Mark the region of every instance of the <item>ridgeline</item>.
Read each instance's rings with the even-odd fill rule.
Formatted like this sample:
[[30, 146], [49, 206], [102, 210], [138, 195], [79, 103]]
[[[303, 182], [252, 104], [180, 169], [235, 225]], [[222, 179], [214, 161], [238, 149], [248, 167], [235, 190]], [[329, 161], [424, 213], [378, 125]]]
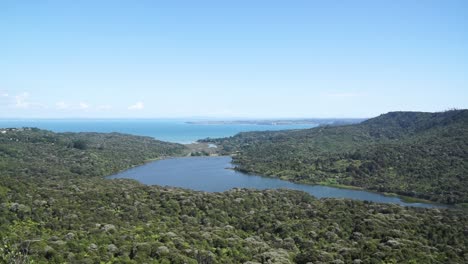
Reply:
[[391, 193], [451, 204], [468, 203], [468, 110], [454, 110], [438, 113], [408, 112], [392, 112], [365, 121], [359, 124], [340, 126], [324, 126], [310, 129], [272, 132], [245, 132], [229, 138], [203, 140], [218, 145], [224, 154], [234, 154], [234, 160], [238, 170], [302, 183], [355, 186], [375, 191]]

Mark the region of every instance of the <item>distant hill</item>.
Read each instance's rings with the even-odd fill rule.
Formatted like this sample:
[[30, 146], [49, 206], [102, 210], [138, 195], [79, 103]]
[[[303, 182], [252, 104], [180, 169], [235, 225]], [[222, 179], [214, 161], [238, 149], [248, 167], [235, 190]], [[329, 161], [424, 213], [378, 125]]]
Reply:
[[222, 147], [224, 153], [235, 153], [234, 161], [239, 170], [305, 183], [355, 186], [377, 191], [394, 193], [446, 203], [468, 203], [468, 110], [453, 110], [439, 113], [411, 112], [391, 112], [358, 124], [339, 126], [324, 126], [310, 129], [272, 132], [253, 132], [241, 133], [233, 137], [211, 140]]
[[367, 119], [347, 118], [311, 118], [307, 119], [273, 119], [251, 120], [215, 120], [189, 121], [185, 123], [189, 124], [212, 125], [298, 125], [302, 124], [321, 125], [340, 125], [353, 124], [361, 122]]

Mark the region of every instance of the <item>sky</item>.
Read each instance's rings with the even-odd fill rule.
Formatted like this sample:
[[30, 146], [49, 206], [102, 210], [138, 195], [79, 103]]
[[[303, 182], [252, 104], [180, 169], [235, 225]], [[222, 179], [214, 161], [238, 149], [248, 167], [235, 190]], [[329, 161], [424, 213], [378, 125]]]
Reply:
[[196, 117], [237, 118], [370, 117], [391, 111], [442, 111], [454, 108], [468, 108], [468, 1], [444, 0], [387, 0], [377, 1], [293, 0], [179, 1], [68, 0], [48, 1], [0, 0], [0, 118], [181, 118]]

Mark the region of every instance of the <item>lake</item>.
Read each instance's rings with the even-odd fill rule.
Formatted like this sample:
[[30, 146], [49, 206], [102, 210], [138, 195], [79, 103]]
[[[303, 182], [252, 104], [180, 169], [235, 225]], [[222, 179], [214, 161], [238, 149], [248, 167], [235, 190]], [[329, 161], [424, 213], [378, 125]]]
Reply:
[[330, 197], [331, 198], [347, 198], [359, 200], [364, 200], [382, 203], [392, 203], [406, 206], [425, 207], [429, 208], [436, 207], [446, 207], [443, 205], [421, 203], [406, 203], [397, 197], [385, 196], [381, 194], [365, 191], [336, 188], [326, 186], [314, 185], [298, 184], [278, 179], [246, 174], [238, 171], [232, 170], [233, 166], [231, 157], [225, 156], [219, 157], [196, 157], [174, 158], [156, 161], [124, 171], [107, 178], [125, 178], [134, 179], [144, 184], [151, 185], [169, 186], [209, 192], [222, 192], [234, 188], [275, 189], [284, 188], [304, 191], [318, 198]]
[[240, 132], [254, 131], [297, 129], [311, 128], [317, 126], [312, 124], [276, 125], [234, 124], [189, 124], [185, 122], [194, 120], [170, 119], [71, 119], [4, 119], [0, 121], [0, 128], [17, 127], [35, 127], [56, 132], [101, 132], [105, 133], [112, 132], [117, 132], [145, 136], [149, 136], [159, 140], [180, 143], [190, 143], [209, 137], [214, 138], [227, 137], [232, 136]]

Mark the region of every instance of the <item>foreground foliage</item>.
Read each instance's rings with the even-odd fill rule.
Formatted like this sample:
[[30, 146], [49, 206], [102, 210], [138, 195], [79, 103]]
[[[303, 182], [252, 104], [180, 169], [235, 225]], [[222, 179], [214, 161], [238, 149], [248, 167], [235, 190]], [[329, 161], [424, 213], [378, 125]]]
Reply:
[[0, 209], [1, 233], [5, 244], [17, 252], [27, 252], [35, 261], [58, 263], [66, 262], [77, 263], [121, 262], [128, 263], [241, 263], [249, 261], [264, 263], [352, 263], [462, 263], [468, 261], [468, 218], [466, 214], [444, 210], [407, 208], [394, 205], [386, 205], [347, 200], [326, 199], [318, 200], [302, 192], [273, 190], [262, 191], [234, 190], [223, 193], [206, 193], [153, 186], [144, 186], [130, 180], [78, 179], [55, 182], [35, 183], [9, 177], [2, 179], [3, 192]]
[[254, 132], [242, 133], [230, 138], [205, 140], [222, 146], [224, 153], [235, 153], [234, 161], [239, 170], [305, 183], [318, 184], [336, 184], [357, 186], [376, 191], [395, 193], [445, 203], [468, 203], [468, 110], [454, 110], [440, 113], [393, 112], [368, 120], [356, 125], [320, 127], [304, 130], [269, 132]]

